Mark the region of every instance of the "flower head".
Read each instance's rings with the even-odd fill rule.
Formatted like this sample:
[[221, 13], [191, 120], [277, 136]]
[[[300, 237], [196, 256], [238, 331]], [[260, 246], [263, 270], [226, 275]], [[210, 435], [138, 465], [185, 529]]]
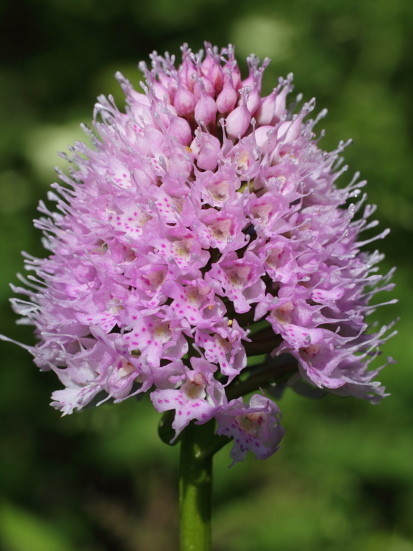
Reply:
[[[261, 65], [253, 55], [248, 58], [249, 75], [243, 80], [231, 47], [219, 50], [206, 44], [205, 52], [195, 54], [184, 45], [181, 64], [176, 67], [174, 57], [153, 54], [151, 67], [140, 66], [146, 80], [141, 94], [120, 74], [116, 75], [127, 98], [126, 112], [119, 111], [111, 98], [99, 97], [96, 103], [92, 150], [80, 143], [75, 146], [70, 175], [61, 175], [64, 184], [54, 184], [48, 198], [57, 203], [53, 213], [42, 202], [39, 209], [44, 216], [35, 223], [43, 232], [50, 255], [42, 260], [26, 256], [26, 268], [33, 273], [17, 292], [27, 294], [28, 300], [13, 299], [14, 309], [36, 328], [38, 343], [29, 349], [41, 370], [53, 370], [65, 387], [52, 393], [52, 405], [66, 414], [84, 407], [96, 397], [118, 401], [140, 393], [149, 393], [157, 411], [175, 411], [173, 426], [177, 434], [191, 421], [202, 424], [215, 417], [219, 433], [234, 438], [233, 460], [240, 460], [249, 449], [262, 459], [275, 451], [282, 436], [277, 405], [262, 394], [254, 394], [247, 406], [236, 390], [255, 378], [257, 371], [247, 366], [247, 354], [266, 354], [267, 387], [276, 381], [280, 363], [270, 358], [282, 354], [306, 382], [343, 395], [354, 395], [374, 401], [383, 396], [383, 390], [368, 367], [388, 329], [367, 335], [366, 317], [374, 308], [368, 303], [377, 290], [390, 290], [389, 277], [376, 274], [379, 253], [362, 252], [359, 233], [375, 225], [367, 220], [373, 209], [364, 206], [363, 182], [352, 181], [345, 189], [336, 187], [344, 144], [328, 154], [320, 149], [313, 130], [317, 120], [309, 117], [315, 101], [304, 104], [296, 113], [286, 99], [293, 87], [291, 75], [281, 80], [268, 96], [261, 95], [261, 79], [268, 60]], [[228, 388], [235, 389], [232, 400]]]

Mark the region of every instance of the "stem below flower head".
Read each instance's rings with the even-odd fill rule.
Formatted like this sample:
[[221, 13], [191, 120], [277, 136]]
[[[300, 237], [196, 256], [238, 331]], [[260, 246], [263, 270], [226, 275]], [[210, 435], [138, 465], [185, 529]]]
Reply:
[[278, 366], [274, 367], [271, 358], [262, 364], [252, 368], [252, 375], [244, 381], [238, 381], [236, 380], [228, 386], [226, 392], [227, 396], [230, 400], [273, 385], [288, 379], [292, 374], [296, 372], [298, 368], [297, 363], [294, 359]]
[[213, 422], [210, 422], [200, 426], [190, 424], [182, 433], [180, 464], [179, 491], [180, 519], [180, 551], [209, 551], [211, 547], [211, 502], [212, 480], [212, 454], [204, 454], [205, 449], [208, 445], [213, 434], [214, 426]]
[[[214, 421], [213, 420], [203, 425], [189, 424], [181, 434], [180, 476], [179, 489], [180, 519], [180, 551], [211, 551], [211, 502], [212, 480], [212, 465], [213, 455], [229, 441], [227, 437], [214, 435]], [[228, 395], [230, 399], [247, 394], [261, 387], [266, 387], [291, 375], [297, 368], [296, 362], [292, 361], [277, 367], [275, 374], [272, 361], [264, 362], [259, 371], [248, 379], [228, 388]]]

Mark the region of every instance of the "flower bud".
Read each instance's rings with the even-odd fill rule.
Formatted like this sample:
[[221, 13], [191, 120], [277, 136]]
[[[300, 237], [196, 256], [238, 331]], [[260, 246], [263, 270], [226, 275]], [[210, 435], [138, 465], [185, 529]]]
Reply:
[[243, 98], [241, 105], [233, 110], [227, 117], [225, 123], [225, 127], [227, 135], [232, 138], [236, 138], [240, 139], [244, 135], [250, 124], [251, 120], [251, 115], [246, 106], [245, 102], [245, 98]]
[[216, 102], [219, 113], [225, 114], [230, 112], [235, 107], [238, 97], [238, 95], [233, 85], [231, 77], [228, 73], [225, 77], [224, 85], [222, 90], [217, 97]]
[[174, 105], [178, 114], [182, 116], [187, 116], [193, 112], [195, 103], [195, 99], [193, 94], [187, 89], [182, 86], [179, 86], [176, 92], [174, 100]]
[[269, 95], [262, 99], [260, 105], [256, 114], [255, 115], [256, 121], [258, 125], [270, 125], [274, 118], [275, 104], [276, 92], [275, 88]]
[[199, 124], [209, 125], [210, 124], [215, 123], [217, 111], [216, 103], [212, 97], [204, 95], [198, 101], [195, 106], [194, 115], [196, 122]]

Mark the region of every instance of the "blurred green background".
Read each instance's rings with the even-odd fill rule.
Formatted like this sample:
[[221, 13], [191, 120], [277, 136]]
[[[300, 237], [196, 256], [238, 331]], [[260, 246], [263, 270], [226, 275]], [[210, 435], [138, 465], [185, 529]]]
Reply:
[[[398, 361], [381, 375], [392, 395], [378, 406], [332, 396], [314, 402], [287, 392], [280, 402], [287, 431], [281, 450], [266, 462], [250, 460], [229, 469], [228, 448], [216, 456], [214, 502], [214, 551], [320, 551], [413, 551], [413, 378], [411, 369], [413, 317], [412, 274], [413, 191], [412, 176], [413, 104], [412, 100], [413, 4], [410, 0], [237, 0], [131, 0], [4, 0], [0, 5], [0, 137], [1, 303], [0, 332], [25, 342], [34, 342], [30, 328], [16, 325], [8, 303], [9, 283], [22, 268], [21, 249], [42, 256], [39, 235], [31, 228], [36, 206], [55, 177], [53, 166], [63, 163], [56, 154], [83, 136], [78, 123], [90, 121], [96, 95], [112, 93], [123, 103], [113, 73], [120, 68], [136, 85], [140, 78], [135, 66], [153, 50], [179, 53], [180, 44], [187, 41], [196, 51], [205, 39], [221, 46], [234, 42], [239, 60], [252, 52], [273, 58], [264, 83], [269, 92], [278, 77], [294, 71], [296, 88], [307, 99], [316, 95], [319, 108], [328, 107], [330, 114], [320, 125], [328, 130], [321, 146], [332, 150], [340, 139], [354, 138], [354, 143], [345, 153], [352, 172], [359, 170], [369, 181], [369, 200], [377, 204], [381, 227], [391, 226], [391, 236], [378, 246], [387, 253], [383, 271], [396, 264], [399, 304], [382, 310], [377, 317], [385, 322], [400, 316], [399, 333], [383, 350]], [[6, 551], [129, 551], [176, 550], [177, 528], [176, 490], [177, 450], [159, 443], [156, 432], [158, 416], [146, 402], [127, 401], [62, 418], [48, 406], [49, 394], [59, 385], [53, 375], [40, 374], [24, 351], [10, 344], [1, 343], [0, 549]]]

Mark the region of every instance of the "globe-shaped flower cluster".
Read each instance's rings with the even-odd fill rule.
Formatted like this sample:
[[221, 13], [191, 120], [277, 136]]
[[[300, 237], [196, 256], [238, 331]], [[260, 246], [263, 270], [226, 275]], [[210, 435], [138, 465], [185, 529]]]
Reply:
[[[54, 184], [48, 199], [57, 203], [55, 212], [40, 202], [43, 215], [35, 224], [44, 232], [44, 241], [51, 254], [42, 260], [26, 255], [27, 287], [14, 289], [29, 296], [27, 300], [14, 299], [14, 309], [36, 328], [38, 344], [29, 348], [41, 370], [53, 370], [65, 387], [52, 393], [52, 404], [65, 414], [106, 399], [117, 401], [147, 392], [158, 412], [174, 411], [173, 428], [177, 435], [192, 421], [201, 424], [216, 419], [216, 432], [233, 438], [232, 458], [239, 461], [250, 449], [261, 459], [274, 453], [283, 434], [277, 405], [267, 395], [275, 381], [304, 382], [344, 395], [378, 400], [384, 392], [368, 366], [388, 332], [386, 327], [367, 335], [366, 316], [375, 308], [368, 303], [378, 289], [390, 289], [389, 276], [378, 276], [375, 266], [382, 255], [360, 251], [360, 232], [376, 225], [367, 220], [373, 209], [367, 206], [356, 177], [344, 190], [334, 184], [343, 171], [340, 155], [345, 143], [329, 154], [319, 148], [313, 129], [316, 121], [308, 117], [315, 101], [305, 104], [296, 112], [286, 103], [293, 86], [290, 75], [267, 96], [261, 96], [261, 81], [268, 59], [260, 66], [256, 57], [248, 57], [249, 75], [243, 80], [231, 46], [220, 51], [206, 44], [205, 52], [195, 54], [184, 45], [178, 68], [173, 57], [153, 55], [151, 68], [140, 65], [145, 78], [141, 94], [121, 75], [116, 75], [127, 98], [126, 112], [119, 111], [111, 98], [99, 97], [96, 106], [92, 149], [78, 142], [72, 151], [70, 175], [61, 173], [62, 184]], [[255, 391], [247, 404], [241, 396]]]

